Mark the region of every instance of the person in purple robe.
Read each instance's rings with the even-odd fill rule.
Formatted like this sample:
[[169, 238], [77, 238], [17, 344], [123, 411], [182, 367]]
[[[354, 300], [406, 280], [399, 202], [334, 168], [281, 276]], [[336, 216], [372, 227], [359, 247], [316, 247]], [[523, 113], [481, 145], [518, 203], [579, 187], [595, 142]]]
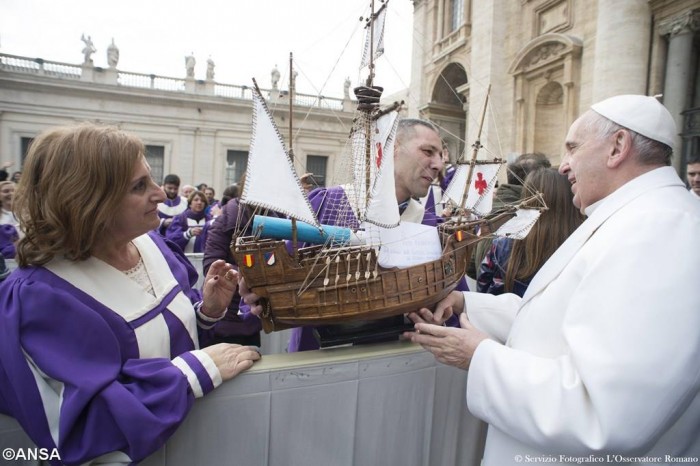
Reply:
[[[221, 215], [213, 221], [207, 235], [203, 259], [203, 269], [205, 273], [214, 262], [221, 259], [238, 267], [231, 252], [231, 243], [239, 236], [244, 236], [252, 234], [251, 210], [245, 206], [240, 205], [237, 195], [223, 204]], [[229, 305], [227, 313], [213, 328], [214, 335], [213, 342], [224, 342], [255, 345], [260, 346], [260, 332], [262, 328], [260, 319], [256, 315], [249, 313], [249, 306], [242, 302], [240, 295], [235, 293]]]
[[181, 181], [178, 175], [174, 174], [167, 174], [163, 180], [162, 189], [165, 193], [166, 197], [162, 202], [158, 204], [158, 215], [160, 219], [158, 230], [164, 236], [174, 217], [184, 212], [187, 208], [187, 199], [179, 195]]
[[225, 260], [212, 263], [200, 292], [193, 288], [198, 275], [178, 247], [151, 230], [158, 226], [157, 206], [166, 196], [151, 177], [142, 141], [113, 127], [86, 124], [49, 130], [36, 138], [30, 149], [24, 166], [26, 174], [18, 186], [14, 204], [25, 236], [17, 243], [17, 268], [0, 286], [0, 413], [14, 417], [38, 447], [58, 452], [60, 464], [137, 463], [160, 448], [184, 420], [195, 400], [253, 365], [261, 357], [255, 348], [224, 343], [200, 349], [212, 327], [223, 315], [236, 287], [237, 273]]
[[[419, 119], [403, 119], [399, 122], [394, 150], [394, 171], [396, 196], [402, 222], [422, 223], [423, 225], [434, 226], [443, 221], [432, 212], [427, 211], [417, 199], [425, 196], [443, 167], [442, 146], [438, 128], [428, 121]], [[330, 206], [348, 205], [344, 188], [340, 185], [328, 188], [319, 188], [309, 193], [309, 200], [321, 224], [332, 225], [337, 224], [339, 218], [349, 218], [351, 214]], [[293, 328], [288, 347], [288, 352], [292, 352], [318, 349], [320, 345], [314, 332], [323, 331], [336, 332], [341, 326], [327, 326], [317, 329], [310, 326]], [[367, 322], [353, 326], [376, 330], [390, 335], [377, 337], [382, 340], [386, 339], [397, 339], [404, 321], [404, 316], [397, 316]], [[259, 315], [263, 308], [256, 304], [259, 298], [241, 281], [239, 291], [245, 302], [251, 305], [251, 312]], [[466, 282], [463, 278], [456, 289], [464, 291], [468, 290]], [[447, 325], [459, 326], [457, 319], [451, 319]], [[380, 341], [373, 337], [363, 337], [366, 342]], [[345, 226], [358, 228], [358, 224]]]
[[205, 194], [200, 191], [195, 191], [190, 194], [187, 203], [187, 208], [183, 213], [176, 216], [166, 231], [166, 238], [176, 244], [186, 253], [203, 253], [206, 241], [207, 233], [212, 220], [212, 216], [206, 213], [207, 200]]

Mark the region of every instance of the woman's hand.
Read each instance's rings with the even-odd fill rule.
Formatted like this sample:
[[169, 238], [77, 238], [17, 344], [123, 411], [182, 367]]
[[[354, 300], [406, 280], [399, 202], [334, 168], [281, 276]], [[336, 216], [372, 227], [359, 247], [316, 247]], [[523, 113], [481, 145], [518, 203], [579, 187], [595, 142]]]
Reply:
[[221, 343], [201, 349], [210, 356], [217, 367], [224, 381], [232, 378], [251, 367], [255, 361], [259, 360], [261, 356], [257, 348], [249, 346], [243, 346], [236, 344]]
[[203, 303], [201, 311], [206, 315], [213, 318], [220, 318], [226, 310], [232, 299], [236, 290], [238, 279], [238, 273], [231, 264], [227, 263], [223, 260], [216, 260], [210, 267], [202, 285]]

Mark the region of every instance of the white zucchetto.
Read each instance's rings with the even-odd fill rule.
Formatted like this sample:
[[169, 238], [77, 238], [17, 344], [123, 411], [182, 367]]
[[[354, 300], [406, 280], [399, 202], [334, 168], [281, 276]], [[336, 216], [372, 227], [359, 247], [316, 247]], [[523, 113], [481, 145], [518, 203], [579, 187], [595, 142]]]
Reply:
[[617, 124], [649, 138], [667, 145], [673, 149], [675, 140], [678, 133], [673, 117], [667, 109], [654, 97], [639, 95], [619, 95], [602, 101], [591, 106], [594, 111]]

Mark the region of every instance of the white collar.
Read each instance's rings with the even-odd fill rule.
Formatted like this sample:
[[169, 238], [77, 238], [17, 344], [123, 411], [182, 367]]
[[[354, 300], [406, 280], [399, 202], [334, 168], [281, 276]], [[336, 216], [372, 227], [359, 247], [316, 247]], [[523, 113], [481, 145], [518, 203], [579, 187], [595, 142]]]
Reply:
[[145, 234], [133, 240], [143, 260], [145, 267], [153, 286], [154, 296], [147, 292], [135, 282], [120, 271], [103, 261], [94, 257], [79, 262], [71, 261], [61, 258], [55, 258], [44, 267], [120, 315], [127, 321], [135, 320], [145, 314], [159, 304], [172, 289], [177, 286], [177, 282], [170, 269], [163, 254], [149, 235]]
[[603, 205], [612, 202], [616, 199], [625, 197], [630, 193], [637, 191], [639, 189], [643, 190], [645, 186], [653, 184], [662, 179], [670, 176], [677, 179], [678, 183], [682, 183], [674, 168], [669, 166], [657, 168], [636, 177], [602, 199], [596, 202], [584, 209], [585, 216], [589, 217]]

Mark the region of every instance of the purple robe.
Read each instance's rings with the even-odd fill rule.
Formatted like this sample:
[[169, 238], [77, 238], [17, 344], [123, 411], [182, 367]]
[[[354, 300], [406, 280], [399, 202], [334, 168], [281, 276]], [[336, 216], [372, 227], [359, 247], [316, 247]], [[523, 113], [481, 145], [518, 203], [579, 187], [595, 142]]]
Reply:
[[[249, 223], [250, 217], [248, 209], [241, 209], [237, 199], [231, 199], [223, 206], [221, 215], [213, 221], [207, 235], [203, 261], [203, 273], [206, 274], [212, 263], [218, 259], [222, 259], [238, 268], [231, 251], [231, 243], [238, 229], [244, 229]], [[223, 319], [215, 324], [213, 331], [216, 341], [244, 342], [248, 344], [255, 343], [259, 345], [259, 332], [263, 329], [260, 320], [257, 316], [249, 313], [249, 306], [240, 302], [240, 295], [236, 292]], [[250, 234], [252, 226], [240, 234]]]
[[158, 215], [161, 219], [165, 219], [174, 217], [184, 212], [187, 208], [187, 200], [181, 196], [177, 196], [173, 199], [168, 198], [162, 203], [158, 204]]
[[[211, 220], [211, 216], [204, 213], [204, 211], [197, 213], [188, 208], [185, 212], [173, 218], [171, 225], [167, 229], [165, 235], [166, 238], [179, 246], [185, 253], [200, 253], [204, 252], [207, 234]], [[201, 234], [197, 236], [191, 236], [189, 233], [190, 229], [195, 227], [200, 227], [204, 229]]]
[[139, 461], [160, 448], [185, 418], [195, 399], [209, 392], [221, 383], [221, 376], [210, 357], [198, 349], [200, 338], [204, 338], [213, 322], [199, 313], [200, 295], [193, 287], [198, 275], [182, 253], [154, 232], [132, 240], [140, 252], [154, 289], [155, 297], [124, 274], [94, 257], [78, 263], [56, 258], [44, 266], [19, 269], [0, 285], [0, 411], [17, 419], [32, 440], [41, 448], [58, 448], [63, 463], [78, 464], [100, 456], [105, 461]]
[[164, 221], [181, 214], [187, 209], [187, 199], [178, 195], [173, 199], [168, 198], [163, 202], [158, 204], [157, 209], [157, 213], [160, 219], [160, 224], [157, 230], [161, 235], [165, 236], [166, 230], [166, 226], [164, 225]]
[[14, 226], [7, 224], [3, 225], [0, 225], [0, 253], [4, 257], [10, 259], [15, 257], [16, 252], [15, 243], [19, 238], [17, 230]]
[[[318, 188], [309, 193], [309, 201], [321, 224], [335, 225], [339, 216], [338, 209], [330, 207], [340, 205], [348, 205], [344, 189], [339, 186], [325, 188]], [[307, 326], [292, 329], [287, 352], [294, 352], [318, 349], [319, 345], [313, 333], [313, 327]], [[423, 225], [436, 226], [441, 220], [433, 213], [423, 209], [419, 203], [411, 198], [410, 205], [402, 214], [401, 221], [420, 221]], [[468, 291], [466, 281], [463, 277], [456, 289], [460, 291]], [[448, 320], [447, 325], [459, 327], [458, 317], [454, 316]], [[415, 217], [416, 213], [423, 219]], [[357, 222], [353, 227], [358, 227]]]

